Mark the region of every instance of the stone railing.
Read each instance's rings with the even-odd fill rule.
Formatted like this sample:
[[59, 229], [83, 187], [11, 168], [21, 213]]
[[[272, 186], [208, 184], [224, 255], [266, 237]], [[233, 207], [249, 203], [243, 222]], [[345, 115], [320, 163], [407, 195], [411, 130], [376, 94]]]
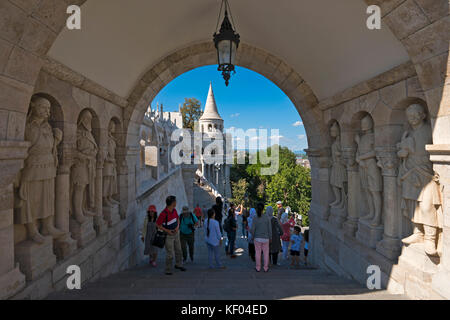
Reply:
[[217, 190], [217, 189], [215, 185], [207, 179], [206, 178], [202, 173], [201, 170], [197, 170], [196, 172], [197, 176], [199, 176], [206, 185], [208, 190], [216, 197], [226, 198]]

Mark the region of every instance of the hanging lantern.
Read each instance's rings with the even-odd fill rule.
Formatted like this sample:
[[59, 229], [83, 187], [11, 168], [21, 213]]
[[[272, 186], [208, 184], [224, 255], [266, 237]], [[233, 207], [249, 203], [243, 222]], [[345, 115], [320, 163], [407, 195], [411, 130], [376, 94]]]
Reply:
[[231, 72], [235, 73], [235, 66], [236, 52], [238, 48], [240, 41], [240, 35], [236, 33], [230, 20], [228, 14], [229, 5], [227, 0], [223, 0], [221, 9], [219, 13], [218, 21], [220, 21], [221, 12], [224, 5], [225, 5], [225, 10], [224, 19], [221, 25], [219, 33], [217, 33], [217, 27], [214, 36], [214, 41], [218, 56], [218, 71], [222, 71], [222, 74], [225, 81], [226, 86], [228, 86], [231, 75]]

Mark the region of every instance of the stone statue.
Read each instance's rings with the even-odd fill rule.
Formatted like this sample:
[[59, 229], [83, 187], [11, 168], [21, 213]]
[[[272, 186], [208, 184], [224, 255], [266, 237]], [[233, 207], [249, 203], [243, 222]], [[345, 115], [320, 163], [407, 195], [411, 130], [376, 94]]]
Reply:
[[378, 166], [374, 148], [375, 138], [374, 140], [373, 125], [373, 121], [370, 115], [368, 115], [361, 120], [361, 128], [362, 134], [354, 136], [358, 147], [356, 157], [356, 161], [359, 165], [360, 179], [363, 191], [366, 196], [369, 212], [366, 216], [362, 217], [362, 219], [370, 221], [372, 226], [377, 228], [381, 223], [382, 201], [382, 179], [380, 170]]
[[335, 201], [329, 205], [332, 207], [341, 209], [345, 208], [346, 196], [345, 192], [344, 183], [347, 182], [347, 175], [345, 166], [342, 159], [342, 155], [340, 137], [340, 130], [336, 121], [330, 128], [330, 134], [334, 141], [331, 147], [332, 161], [331, 168], [330, 183], [332, 187], [335, 197]]
[[[24, 224], [26, 228], [28, 238], [38, 243], [42, 244], [45, 240], [43, 236], [51, 236], [54, 238], [60, 238], [65, 232], [56, 229], [54, 225], [55, 203], [55, 184], [56, 172], [58, 164], [57, 151], [57, 147], [62, 140], [63, 132], [56, 128], [52, 128], [48, 121], [51, 105], [49, 101], [42, 97], [33, 97], [30, 104], [30, 113], [27, 119], [25, 131], [25, 140], [31, 143], [28, 152], [28, 156], [24, 162], [24, 166], [19, 178], [19, 186], [15, 219], [15, 224]], [[39, 225], [41, 225], [41, 231], [37, 230]]]
[[117, 194], [117, 168], [115, 156], [116, 145], [116, 140], [113, 135], [115, 132], [115, 123], [111, 120], [109, 127], [107, 140], [107, 144], [106, 157], [104, 161], [103, 174], [103, 205], [110, 207], [119, 204], [119, 202], [113, 199], [113, 195]]
[[71, 181], [72, 185], [72, 199], [73, 213], [77, 221], [81, 224], [86, 220], [85, 215], [92, 216], [96, 216], [96, 212], [89, 210], [95, 208], [95, 187], [96, 165], [96, 158], [98, 151], [98, 146], [92, 134], [92, 114], [86, 109], [81, 115], [78, 123], [76, 152], [75, 159], [75, 163], [72, 169]]
[[407, 108], [406, 113], [407, 119], [412, 129], [413, 130], [404, 132], [400, 143], [397, 144], [398, 151], [397, 155], [401, 160], [399, 175], [399, 182], [402, 188], [402, 195], [401, 208], [404, 215], [413, 222], [414, 229], [413, 234], [401, 241], [405, 244], [409, 244], [423, 242], [425, 253], [432, 256], [437, 254], [436, 246], [437, 242], [438, 229], [442, 227], [442, 210], [441, 206], [442, 202], [438, 181], [438, 177], [434, 174], [432, 163], [429, 158], [429, 155], [425, 148], [426, 144], [432, 144], [432, 133], [430, 125], [426, 121], [426, 114], [423, 107], [417, 104], [412, 104]]

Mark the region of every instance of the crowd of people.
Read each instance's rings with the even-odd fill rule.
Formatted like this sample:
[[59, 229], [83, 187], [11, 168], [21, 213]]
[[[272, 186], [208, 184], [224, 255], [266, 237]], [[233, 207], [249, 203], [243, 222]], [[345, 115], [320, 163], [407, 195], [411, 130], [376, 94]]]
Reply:
[[186, 271], [185, 265], [188, 260], [194, 262], [195, 233], [197, 228], [203, 228], [204, 234], [204, 240], [208, 250], [208, 260], [210, 268], [226, 269], [222, 262], [220, 249], [225, 239], [225, 254], [232, 259], [238, 257], [235, 253], [238, 228], [238, 219], [241, 218], [242, 239], [247, 239], [249, 256], [255, 263], [255, 270], [268, 272], [270, 266], [280, 266], [279, 255], [282, 254], [282, 260], [292, 268], [299, 268], [302, 261], [306, 266], [309, 247], [309, 229], [302, 231], [301, 218], [292, 213], [289, 207], [284, 208], [281, 201], [277, 202], [276, 212], [272, 206], [266, 206], [262, 203], [258, 203], [256, 208], [245, 208], [242, 204], [238, 206], [232, 204], [224, 203], [221, 197], [217, 197], [214, 205], [208, 209], [204, 205], [201, 209], [198, 203], [192, 212], [186, 206], [182, 208], [181, 216], [176, 209], [176, 196], [169, 196], [166, 200], [166, 208], [158, 215], [154, 204], [148, 207], [140, 239], [144, 242], [144, 254], [149, 256], [149, 262], [151, 266], [156, 267], [156, 262], [159, 251], [164, 248], [166, 252], [165, 267], [165, 275], [173, 275], [173, 261], [175, 257], [175, 270]]

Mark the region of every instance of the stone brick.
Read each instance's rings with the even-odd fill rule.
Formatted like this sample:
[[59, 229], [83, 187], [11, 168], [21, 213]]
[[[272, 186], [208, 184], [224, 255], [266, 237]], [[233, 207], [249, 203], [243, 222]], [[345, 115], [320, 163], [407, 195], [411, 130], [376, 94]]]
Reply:
[[25, 139], [24, 138], [24, 134], [26, 119], [26, 114], [24, 113], [14, 112], [10, 112], [9, 114], [8, 121], [7, 136], [7, 140], [16, 140], [16, 141]]
[[27, 19], [26, 13], [15, 5], [8, 1], [0, 1], [0, 37], [9, 41], [13, 43], [18, 43], [25, 29], [25, 23]]
[[28, 111], [29, 104], [32, 92], [32, 87], [23, 83], [10, 78], [6, 77], [0, 75], [0, 105], [2, 109], [7, 110], [17, 111], [21, 111], [25, 113]]
[[9, 57], [12, 51], [13, 47], [10, 43], [1, 39], [0, 40], [0, 73], [2, 73], [9, 59]]
[[389, 26], [391, 30], [398, 39], [403, 39], [421, 29], [430, 23], [419, 6], [412, 0], [407, 0], [384, 18], [384, 22]]
[[32, 17], [28, 17], [25, 28], [25, 30], [19, 44], [21, 47], [29, 51], [38, 55], [43, 55], [47, 53], [56, 38], [57, 34]]
[[444, 83], [446, 78], [447, 73], [448, 53], [445, 53], [438, 56], [436, 56], [423, 62], [417, 64], [416, 67], [422, 88], [426, 91], [437, 87], [441, 87]]
[[4, 73], [9, 76], [15, 79], [31, 85], [33, 85], [44, 62], [38, 57], [18, 47], [14, 47], [11, 53], [10, 58], [6, 66]]
[[448, 52], [449, 48], [448, 40], [448, 36], [450, 33], [450, 25], [448, 17], [439, 20], [430, 25], [429, 25], [406, 38], [402, 41], [411, 59], [415, 64], [443, 53]]
[[441, 18], [447, 16], [449, 13], [449, 4], [448, 0], [415, 0], [416, 2], [421, 8], [430, 21], [433, 22], [440, 19]]

